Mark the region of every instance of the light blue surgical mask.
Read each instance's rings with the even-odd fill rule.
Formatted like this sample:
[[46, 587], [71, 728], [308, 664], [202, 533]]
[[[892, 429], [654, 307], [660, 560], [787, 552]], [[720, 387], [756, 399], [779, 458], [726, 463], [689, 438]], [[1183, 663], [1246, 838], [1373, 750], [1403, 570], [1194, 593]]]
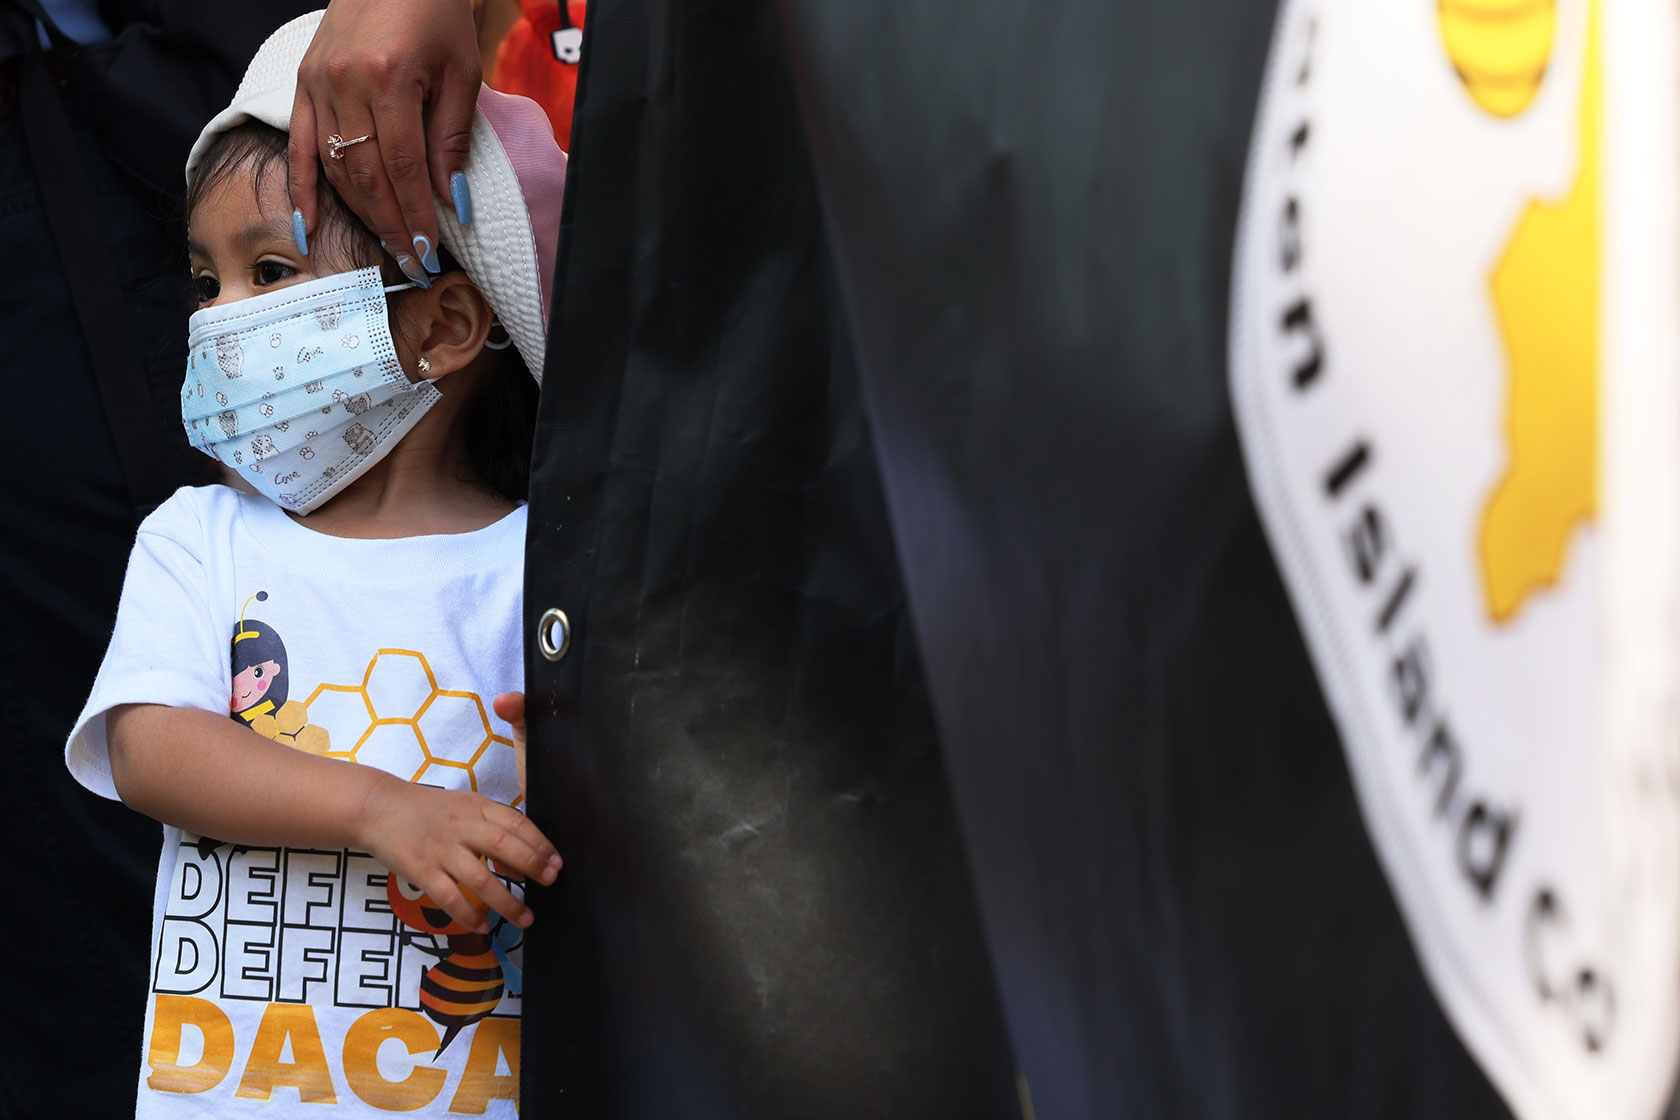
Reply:
[[411, 383], [399, 365], [390, 332], [385, 294], [414, 285], [385, 286], [376, 267], [311, 280], [223, 306], [200, 310], [189, 317], [189, 360], [182, 392], [182, 420], [190, 442], [234, 470], [281, 507], [303, 514], [311, 512], [382, 459], [441, 396], [432, 383]]

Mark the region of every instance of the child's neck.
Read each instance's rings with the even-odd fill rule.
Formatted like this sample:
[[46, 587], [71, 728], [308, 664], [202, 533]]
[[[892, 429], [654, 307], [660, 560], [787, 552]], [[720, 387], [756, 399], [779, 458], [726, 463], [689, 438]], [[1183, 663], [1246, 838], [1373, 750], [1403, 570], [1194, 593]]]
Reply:
[[516, 505], [475, 477], [461, 442], [423, 420], [369, 471], [307, 517], [291, 516], [306, 528], [333, 536], [364, 539], [384, 539], [469, 532], [484, 528], [510, 513]]

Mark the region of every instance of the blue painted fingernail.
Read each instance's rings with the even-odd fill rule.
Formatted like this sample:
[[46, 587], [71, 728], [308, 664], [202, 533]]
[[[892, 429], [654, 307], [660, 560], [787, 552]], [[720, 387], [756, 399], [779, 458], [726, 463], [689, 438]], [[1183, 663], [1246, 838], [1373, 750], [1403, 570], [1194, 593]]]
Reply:
[[464, 172], [457, 171], [452, 174], [450, 181], [451, 194], [455, 209], [458, 223], [463, 226], [471, 225], [472, 218], [472, 203], [470, 189]]
[[300, 210], [294, 209], [292, 220], [292, 228], [297, 249], [300, 255], [307, 256], [309, 252], [305, 222]]
[[412, 257], [405, 255], [397, 258], [397, 263], [404, 275], [422, 289], [428, 289], [432, 286], [432, 282], [424, 270]]
[[437, 275], [441, 270], [436, 251], [429, 239], [425, 235], [417, 234], [413, 238], [414, 249], [421, 262], [429, 272]]

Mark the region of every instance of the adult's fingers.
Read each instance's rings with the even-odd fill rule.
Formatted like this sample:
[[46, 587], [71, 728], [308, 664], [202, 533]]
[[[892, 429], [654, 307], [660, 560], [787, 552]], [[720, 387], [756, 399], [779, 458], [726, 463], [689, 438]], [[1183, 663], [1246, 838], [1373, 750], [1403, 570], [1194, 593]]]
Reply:
[[[375, 173], [367, 176], [373, 194], [394, 200], [402, 226], [402, 234], [414, 257], [434, 276], [439, 270], [437, 223], [427, 171], [427, 138], [422, 116], [422, 91], [416, 86], [400, 86], [393, 90], [382, 90], [372, 104], [372, 130], [379, 140], [379, 151], [383, 164], [383, 175]], [[396, 248], [399, 243], [386, 238], [388, 245]], [[369, 198], [369, 192], [363, 188], [361, 198]]]
[[[341, 112], [335, 104], [332, 116], [337, 126], [335, 131], [319, 138], [321, 165], [342, 199], [358, 212], [407, 277], [422, 287], [430, 287], [429, 276], [416, 254], [415, 246], [387, 174], [383, 153], [385, 143], [364, 107], [352, 103]], [[343, 140], [353, 140], [367, 135], [370, 139], [338, 148], [341, 158], [332, 157], [332, 138], [335, 134]]]
[[[462, 0], [334, 0], [324, 15], [299, 68], [298, 83], [315, 107], [315, 140], [329, 180], [351, 208], [376, 232], [395, 259], [408, 254], [412, 265], [436, 263], [437, 230], [430, 185], [448, 193], [451, 174], [465, 165], [465, 144], [482, 66], [473, 7]], [[348, 139], [371, 132], [378, 138], [346, 151], [347, 160], [336, 164], [326, 158], [325, 138], [335, 131]], [[433, 176], [434, 154], [427, 148], [435, 136], [444, 147]], [[424, 238], [417, 252], [413, 240], [417, 234]]]
[[457, 221], [463, 226], [470, 225], [472, 218], [472, 200], [464, 170], [469, 155], [471, 131], [480, 83], [480, 71], [464, 72], [453, 68], [445, 72], [432, 100], [427, 118], [425, 148], [432, 186], [440, 197], [451, 198]]
[[300, 253], [308, 255], [308, 233], [316, 228], [319, 166], [316, 126], [316, 111], [313, 99], [301, 81], [297, 87], [288, 136], [288, 178], [289, 194], [294, 206], [293, 232]]

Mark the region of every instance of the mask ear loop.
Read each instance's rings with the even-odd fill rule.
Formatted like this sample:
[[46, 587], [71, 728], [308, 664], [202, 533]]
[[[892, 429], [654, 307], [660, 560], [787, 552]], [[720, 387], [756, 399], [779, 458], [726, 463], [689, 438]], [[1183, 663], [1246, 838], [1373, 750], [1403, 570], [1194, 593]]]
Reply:
[[[419, 355], [417, 372], [421, 375], [415, 383], [431, 384], [444, 375], [440, 373], [434, 376], [426, 376], [431, 367], [430, 361], [423, 355]], [[419, 287], [413, 281], [383, 286], [383, 293], [388, 294]]]

